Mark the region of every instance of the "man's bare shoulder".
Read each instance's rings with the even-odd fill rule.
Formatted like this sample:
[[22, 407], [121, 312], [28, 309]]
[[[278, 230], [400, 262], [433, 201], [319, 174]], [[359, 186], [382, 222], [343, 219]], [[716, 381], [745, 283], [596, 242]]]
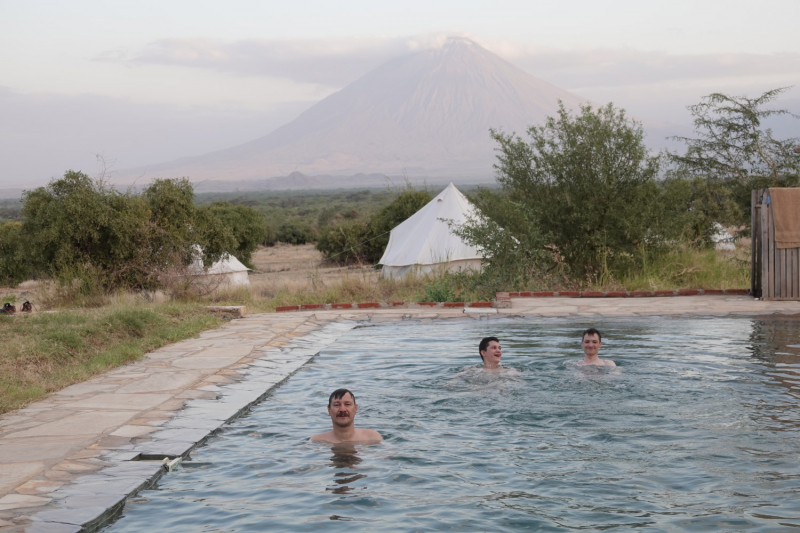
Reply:
[[577, 362], [577, 366], [601, 366], [616, 367], [617, 365], [611, 360], [599, 360], [595, 362], [587, 362], [582, 360]]
[[338, 442], [337, 441], [332, 431], [327, 432], [321, 433], [313, 436], [309, 439], [313, 442], [334, 443]]
[[330, 431], [315, 435], [310, 438], [311, 442], [334, 444], [339, 444], [345, 442], [379, 442], [383, 440], [382, 436], [377, 431], [370, 429], [363, 429], [359, 428], [355, 430], [352, 439], [342, 440], [336, 435], [334, 431]]
[[361, 442], [367, 442], [382, 441], [383, 437], [376, 430], [370, 429], [358, 429], [354, 440]]

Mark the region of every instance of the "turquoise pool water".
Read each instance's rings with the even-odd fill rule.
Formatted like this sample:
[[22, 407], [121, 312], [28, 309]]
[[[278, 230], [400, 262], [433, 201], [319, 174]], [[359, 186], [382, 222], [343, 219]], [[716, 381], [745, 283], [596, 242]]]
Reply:
[[[142, 492], [127, 503], [123, 516], [107, 532], [403, 531], [563, 531], [567, 530], [674, 531], [780, 531], [800, 527], [800, 482], [798, 396], [800, 389], [800, 327], [795, 320], [710, 319], [663, 319], [575, 324], [559, 321], [532, 323], [519, 320], [411, 322], [351, 329], [249, 413], [225, 428], [178, 470], [163, 477], [156, 489]], [[308, 436], [331, 428], [325, 410], [328, 394], [338, 386], [353, 389], [360, 407], [356, 425], [377, 429], [387, 439], [381, 445], [337, 448], [308, 442]], [[618, 370], [577, 368], [565, 363], [580, 358], [579, 332], [592, 324], [605, 334], [601, 356], [617, 361]], [[478, 370], [477, 342], [488, 333], [502, 338], [504, 365], [515, 370], [495, 376]]]

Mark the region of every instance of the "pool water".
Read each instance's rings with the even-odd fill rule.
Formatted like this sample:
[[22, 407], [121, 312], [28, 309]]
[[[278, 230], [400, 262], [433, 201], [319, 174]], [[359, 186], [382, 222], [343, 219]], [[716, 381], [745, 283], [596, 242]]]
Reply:
[[[563, 321], [459, 320], [357, 327], [343, 335], [244, 417], [234, 421], [152, 489], [128, 500], [122, 518], [108, 528], [107, 532], [394, 531], [562, 531], [571, 529], [641, 531], [779, 531], [800, 527], [800, 482], [798, 398], [800, 391], [800, 323], [790, 320], [693, 318], [575, 324]], [[386, 440], [379, 445], [333, 448], [307, 441], [310, 435], [331, 429], [325, 408], [330, 391], [343, 386], [354, 391], [359, 407], [356, 426], [376, 428]], [[580, 330], [595, 325], [604, 333], [601, 357], [616, 360], [617, 370], [569, 365], [581, 357]], [[477, 342], [489, 333], [501, 338], [505, 374], [492, 374], [478, 370]]]

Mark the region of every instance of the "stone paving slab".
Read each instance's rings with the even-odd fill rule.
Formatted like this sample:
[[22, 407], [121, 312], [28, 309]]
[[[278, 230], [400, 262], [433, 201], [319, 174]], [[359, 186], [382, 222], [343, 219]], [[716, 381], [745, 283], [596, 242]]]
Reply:
[[719, 295], [637, 299], [599, 298], [566, 301], [562, 298], [513, 299], [511, 309], [492, 309], [493, 313], [467, 313], [461, 308], [414, 309], [314, 310], [289, 314], [258, 314], [231, 321], [225, 326], [156, 350], [141, 360], [69, 387], [31, 405], [0, 417], [0, 532], [72, 533], [96, 528], [120, 510], [127, 497], [157, 481], [165, 472], [159, 459], [186, 455], [216, 430], [260, 400], [312, 358], [322, 346], [353, 327], [354, 321], [380, 323], [414, 320], [426, 323], [438, 319], [495, 320], [514, 316], [548, 320], [559, 317], [654, 317], [684, 315], [741, 316], [768, 314], [800, 314], [800, 302], [763, 302], [748, 297]]

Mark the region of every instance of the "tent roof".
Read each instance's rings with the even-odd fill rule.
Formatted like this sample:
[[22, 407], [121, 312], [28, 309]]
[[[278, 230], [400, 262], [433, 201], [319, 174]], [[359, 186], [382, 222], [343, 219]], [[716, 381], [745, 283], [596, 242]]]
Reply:
[[417, 212], [391, 231], [388, 245], [379, 263], [388, 266], [425, 265], [468, 259], [478, 259], [482, 257], [477, 248], [467, 244], [451, 232], [447, 223], [442, 220], [451, 220], [458, 224], [463, 224], [467, 218], [476, 214], [476, 209], [451, 182], [441, 193]]
[[246, 271], [250, 270], [234, 256], [230, 254], [226, 254], [206, 269], [203, 265], [202, 260], [200, 255], [202, 250], [198, 245], [194, 245], [195, 257], [189, 268], [194, 274], [203, 275], [230, 274], [229, 273]]

